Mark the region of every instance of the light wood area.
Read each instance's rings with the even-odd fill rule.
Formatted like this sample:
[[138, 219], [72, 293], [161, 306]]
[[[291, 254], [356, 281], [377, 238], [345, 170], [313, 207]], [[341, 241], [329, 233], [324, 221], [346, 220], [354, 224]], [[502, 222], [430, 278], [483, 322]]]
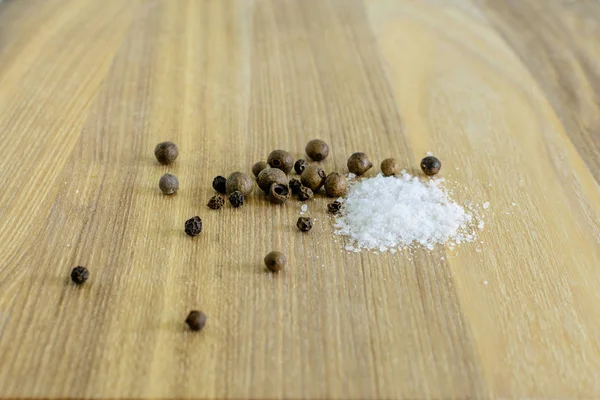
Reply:
[[[441, 398], [600, 398], [600, 2], [587, 0], [221, 0], [54, 0], [5, 0], [0, 9], [0, 397], [408, 399]], [[295, 228], [301, 202], [272, 206], [256, 191], [241, 209], [208, 210], [212, 178], [238, 170], [250, 173], [252, 164], [279, 147], [303, 158], [306, 141], [319, 137], [331, 144], [331, 156], [322, 163], [326, 171], [346, 172], [346, 159], [354, 151], [365, 151], [377, 165], [368, 174], [374, 176], [382, 159], [395, 155], [413, 172], [428, 150], [443, 160], [442, 173], [458, 201], [490, 202], [478, 240], [455, 248], [381, 254], [345, 252], [344, 241], [334, 235], [324, 196], [308, 203], [317, 225], [306, 235]], [[181, 154], [173, 166], [160, 166], [153, 157], [154, 146], [165, 139], [177, 142]], [[288, 255], [288, 268], [276, 275], [266, 272], [261, 259], [273, 249]], [[178, 175], [182, 187], [175, 196], [162, 196], [156, 182], [166, 171]], [[204, 310], [209, 320], [202, 333], [190, 332], [183, 322], [190, 309]], [[204, 220], [204, 231], [194, 239], [184, 235], [183, 222], [196, 214]], [[79, 264], [90, 269], [90, 280], [80, 288], [69, 282], [70, 270]]]

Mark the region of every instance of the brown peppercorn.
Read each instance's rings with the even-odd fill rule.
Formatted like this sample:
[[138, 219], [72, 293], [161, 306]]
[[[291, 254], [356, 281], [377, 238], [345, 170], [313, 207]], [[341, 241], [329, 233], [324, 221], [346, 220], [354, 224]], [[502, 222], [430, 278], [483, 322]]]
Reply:
[[188, 235], [193, 237], [198, 235], [202, 230], [202, 221], [199, 216], [194, 216], [185, 222], [185, 233]]
[[307, 217], [299, 217], [296, 224], [299, 230], [303, 232], [307, 232], [311, 230], [313, 226], [313, 224], [311, 218]]
[[158, 144], [155, 148], [155, 156], [159, 163], [164, 165], [168, 165], [174, 162], [178, 155], [178, 147], [172, 142], [168, 141], [166, 142], [162, 142]]
[[394, 158], [388, 158], [384, 160], [383, 160], [381, 164], [381, 171], [384, 176], [391, 176], [399, 174], [401, 170], [400, 166]]
[[309, 141], [305, 149], [306, 153], [308, 157], [315, 161], [322, 161], [328, 156], [329, 152], [329, 148], [327, 143], [320, 139], [316, 139]]
[[292, 169], [294, 165], [294, 160], [292, 156], [289, 152], [282, 150], [275, 150], [269, 154], [267, 162], [272, 168], [276, 168], [282, 170], [287, 175]]
[[332, 197], [338, 197], [342, 196], [346, 194], [348, 185], [347, 180], [345, 176], [337, 172], [333, 172], [327, 176], [325, 181], [324, 186], [327, 196]]
[[307, 161], [302, 159], [300, 159], [295, 162], [294, 167], [295, 172], [299, 175], [301, 175], [305, 168], [309, 165]]
[[326, 174], [323, 169], [316, 165], [309, 165], [304, 171], [301, 176], [301, 183], [305, 186], [311, 189], [315, 193], [322, 187], [325, 182]]
[[226, 194], [226, 178], [222, 176], [218, 176], [213, 179], [212, 185], [213, 189], [219, 193]]
[[271, 186], [273, 183], [284, 184], [288, 184], [288, 178], [286, 174], [281, 170], [277, 168], [267, 168], [260, 172], [257, 178], [257, 183], [261, 190], [268, 194]]
[[235, 191], [229, 195], [229, 200], [232, 206], [235, 208], [241, 207], [244, 203], [244, 198], [245, 200], [243, 193], [242, 193], [238, 191]]
[[300, 181], [300, 180], [294, 178], [289, 181], [289, 187], [293, 194], [297, 194], [299, 192], [300, 188], [302, 185]]
[[214, 210], [218, 210], [218, 209], [222, 208], [225, 202], [224, 198], [218, 195], [214, 195], [216, 196], [211, 197], [207, 205], [210, 208]]
[[286, 264], [287, 260], [284, 254], [280, 252], [276, 251], [272, 251], [265, 256], [264, 261], [265, 264], [268, 269], [273, 272], [277, 272], [281, 270]]
[[305, 186], [301, 186], [298, 192], [298, 199], [301, 201], [305, 201], [310, 200], [313, 196], [314, 195], [313, 191], [309, 188]]
[[367, 171], [373, 166], [372, 162], [369, 160], [365, 153], [357, 152], [352, 154], [349, 158], [347, 162], [347, 166], [349, 171], [357, 175], [363, 175]]
[[266, 161], [259, 161], [254, 164], [252, 168], [252, 172], [255, 177], [258, 177], [259, 173], [266, 168], [270, 167]]
[[160, 178], [159, 183], [159, 187], [163, 194], [169, 195], [173, 194], [178, 191], [179, 186], [179, 182], [176, 176], [171, 174], [167, 173]]
[[270, 202], [274, 204], [283, 204], [289, 199], [290, 195], [290, 191], [289, 186], [275, 183], [270, 187], [269, 198]]
[[82, 284], [88, 279], [89, 275], [89, 271], [85, 267], [81, 266], [77, 266], [71, 271], [71, 275], [70, 276], [72, 281], [78, 285]]
[[240, 172], [235, 172], [230, 174], [226, 181], [226, 193], [230, 194], [236, 191], [241, 192], [245, 197], [251, 193], [254, 186], [254, 182], [247, 174]]
[[198, 331], [202, 330], [205, 325], [207, 320], [207, 316], [203, 312], [194, 310], [189, 313], [189, 314], [185, 321], [189, 328], [193, 331]]
[[426, 175], [430, 176], [434, 175], [438, 173], [441, 167], [441, 163], [439, 159], [433, 156], [428, 156], [424, 158], [423, 158], [420, 164], [421, 168]]
[[338, 214], [341, 209], [342, 204], [338, 201], [333, 201], [335, 202], [330, 203], [327, 205], [328, 211], [329, 212], [333, 214]]

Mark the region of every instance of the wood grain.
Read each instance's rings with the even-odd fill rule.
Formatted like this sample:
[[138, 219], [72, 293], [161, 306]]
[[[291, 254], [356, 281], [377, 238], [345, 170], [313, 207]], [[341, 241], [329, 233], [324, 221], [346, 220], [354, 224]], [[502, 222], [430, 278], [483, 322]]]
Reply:
[[[600, 173], [600, 3], [594, 1], [360, 0], [212, 1], [208, 0], [70, 1], [6, 0], [0, 7], [0, 135], [2, 139], [0, 209], [0, 397], [203, 398], [600, 398], [600, 292]], [[307, 235], [294, 228], [301, 204], [294, 201], [275, 208], [255, 193], [243, 208], [212, 211], [206, 208], [213, 176], [238, 170], [247, 172], [272, 149], [284, 148], [301, 158], [306, 141], [319, 136], [330, 143], [333, 153], [323, 164], [327, 171], [344, 171], [348, 154], [363, 150], [376, 162], [393, 155], [413, 170], [427, 150], [442, 157], [444, 174], [459, 201], [490, 202], [479, 241], [455, 248], [385, 254], [345, 253], [343, 240], [333, 237], [323, 197], [308, 205], [317, 226]], [[153, 147], [162, 140], [175, 140], [182, 152], [174, 166], [162, 167], [153, 158]], [[262, 268], [262, 257], [274, 248], [288, 254], [289, 268], [274, 276]], [[208, 325], [199, 335], [188, 331], [183, 322], [188, 311], [198, 307], [208, 315]], [[167, 171], [178, 175], [182, 189], [173, 197], [160, 195], [158, 178]], [[75, 265], [87, 265], [92, 277], [82, 288], [68, 283], [69, 272]], [[194, 215], [202, 216], [205, 231], [192, 240], [183, 233], [183, 221]]]

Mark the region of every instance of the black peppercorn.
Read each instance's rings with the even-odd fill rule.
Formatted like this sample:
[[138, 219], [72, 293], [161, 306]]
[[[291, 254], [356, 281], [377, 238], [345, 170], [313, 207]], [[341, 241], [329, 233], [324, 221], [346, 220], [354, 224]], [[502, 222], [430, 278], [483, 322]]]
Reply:
[[441, 167], [441, 163], [439, 159], [433, 156], [428, 156], [424, 158], [423, 158], [420, 164], [421, 168], [426, 175], [430, 176], [434, 175], [438, 173]]
[[292, 156], [289, 152], [282, 150], [273, 150], [269, 155], [267, 161], [272, 168], [276, 168], [282, 170], [287, 175], [292, 169], [294, 165], [294, 161]]
[[193, 310], [189, 314], [185, 321], [189, 328], [193, 331], [198, 331], [202, 330], [205, 325], [207, 320], [207, 316], [201, 311]]
[[214, 195], [216, 196], [211, 197], [207, 205], [210, 209], [217, 210], [224, 206], [225, 201], [224, 198], [218, 195]]
[[89, 271], [85, 267], [81, 266], [76, 266], [71, 272], [71, 280], [75, 283], [79, 285], [82, 284], [88, 279], [89, 275]]
[[357, 175], [363, 175], [367, 171], [373, 166], [372, 162], [369, 160], [365, 153], [359, 152], [352, 154], [349, 158], [347, 162], [347, 166], [349, 171]]
[[229, 195], [229, 200], [232, 206], [235, 208], [241, 207], [244, 203], [244, 194], [238, 191], [235, 191]]
[[301, 175], [305, 168], [309, 165], [308, 162], [302, 159], [300, 159], [295, 162], [294, 167], [295, 172], [299, 175]]
[[270, 167], [266, 161], [259, 161], [254, 164], [252, 168], [252, 172], [255, 177], [258, 177], [259, 173], [266, 168]]
[[268, 194], [271, 186], [273, 183], [284, 184], [288, 184], [288, 178], [286, 174], [282, 170], [275, 168], [267, 168], [260, 172], [257, 178], [257, 183], [261, 190]]
[[289, 186], [275, 183], [270, 188], [269, 196], [269, 200], [274, 204], [283, 204], [289, 199], [290, 195], [290, 191]]
[[313, 140], [309, 141], [305, 149], [306, 153], [312, 160], [319, 161], [324, 160], [328, 156], [329, 152], [329, 148], [327, 143], [322, 140], [318, 139]]
[[302, 185], [300, 181], [300, 180], [294, 178], [289, 181], [289, 186], [293, 194], [297, 194], [299, 192], [300, 188]]
[[160, 178], [159, 183], [159, 187], [163, 194], [169, 195], [173, 194], [178, 191], [179, 186], [179, 182], [176, 176], [171, 174], [167, 173]]
[[388, 158], [384, 160], [383, 160], [381, 164], [381, 171], [384, 176], [391, 176], [399, 174], [401, 170], [400, 166], [394, 158]]
[[336, 172], [333, 172], [327, 176], [325, 181], [324, 186], [327, 196], [332, 197], [339, 197], [345, 195], [347, 191], [347, 180], [345, 176]]
[[185, 233], [188, 235], [193, 237], [198, 235], [202, 230], [202, 221], [199, 216], [194, 216], [185, 222]]
[[311, 218], [307, 217], [299, 217], [296, 224], [299, 230], [303, 232], [307, 232], [311, 230], [313, 225]]
[[219, 176], [215, 177], [212, 183], [212, 188], [219, 193], [226, 194], [226, 178], [222, 176]]
[[168, 141], [164, 142], [158, 144], [155, 148], [155, 156], [159, 163], [164, 165], [168, 165], [174, 162], [178, 155], [178, 147], [172, 142]]
[[333, 201], [335, 202], [330, 203], [327, 205], [328, 211], [329, 212], [333, 214], [338, 214], [341, 209], [342, 204], [338, 201]]
[[305, 201], [309, 200], [313, 197], [314, 193], [313, 192], [310, 188], [303, 186], [301, 186], [298, 192], [298, 199], [301, 201]]
[[265, 264], [268, 269], [273, 272], [277, 272], [281, 270], [285, 266], [287, 261], [285, 255], [280, 252], [276, 251], [272, 251], [265, 256], [264, 261]]
[[301, 183], [305, 186], [311, 189], [315, 193], [322, 187], [324, 183], [326, 178], [326, 174], [323, 169], [316, 165], [308, 165], [301, 175]]
[[245, 197], [251, 193], [254, 186], [254, 182], [247, 174], [240, 172], [235, 172], [230, 174], [226, 181], [226, 193], [230, 194], [236, 191], [241, 192]]

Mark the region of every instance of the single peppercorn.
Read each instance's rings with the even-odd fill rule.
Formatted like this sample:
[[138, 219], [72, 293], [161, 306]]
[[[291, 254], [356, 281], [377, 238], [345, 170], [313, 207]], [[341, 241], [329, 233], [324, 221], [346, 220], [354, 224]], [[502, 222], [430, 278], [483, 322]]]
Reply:
[[77, 266], [71, 271], [71, 275], [70, 276], [72, 281], [78, 285], [82, 284], [88, 279], [89, 275], [89, 271], [85, 267], [81, 266]]
[[268, 194], [271, 186], [273, 183], [284, 184], [288, 184], [288, 178], [286, 174], [281, 170], [277, 168], [267, 168], [260, 172], [257, 178], [257, 183], [261, 190]]
[[333, 201], [335, 202], [330, 203], [327, 205], [328, 211], [329, 212], [333, 214], [338, 214], [341, 209], [342, 204], [338, 201]]
[[176, 193], [179, 188], [179, 182], [176, 176], [171, 174], [167, 173], [160, 178], [159, 183], [159, 187], [163, 194], [170, 195]]
[[219, 193], [226, 194], [226, 178], [222, 176], [218, 176], [213, 179], [212, 185], [213, 189]]
[[259, 161], [254, 164], [252, 168], [252, 172], [255, 177], [258, 177], [259, 173], [266, 168], [270, 167], [266, 161]]
[[270, 202], [274, 204], [283, 204], [289, 199], [290, 195], [290, 191], [289, 186], [275, 183], [270, 187], [269, 198]]
[[185, 321], [189, 328], [193, 331], [198, 331], [202, 330], [205, 325], [207, 320], [207, 316], [201, 311], [193, 310], [188, 315]]
[[164, 165], [168, 165], [174, 162], [178, 155], [178, 147], [173, 142], [168, 141], [162, 142], [158, 144], [155, 148], [155, 156], [159, 163]]
[[322, 187], [324, 183], [326, 178], [326, 174], [323, 169], [316, 165], [309, 165], [303, 172], [301, 176], [301, 183], [305, 186], [311, 189], [315, 193]]
[[224, 198], [218, 195], [214, 195], [216, 196], [211, 197], [207, 205], [210, 208], [214, 210], [218, 210], [218, 209], [222, 208], [225, 202]]
[[289, 152], [282, 150], [273, 150], [269, 155], [267, 161], [272, 168], [276, 168], [282, 170], [287, 175], [292, 169], [294, 165], [294, 160], [292, 156]]
[[313, 191], [309, 188], [305, 186], [301, 186], [298, 192], [298, 199], [301, 201], [305, 201], [310, 200], [313, 196], [314, 195]]
[[185, 222], [185, 229], [184, 229], [186, 234], [193, 237], [198, 235], [202, 230], [202, 221], [199, 216], [194, 216]]
[[300, 180], [294, 178], [289, 181], [289, 186], [293, 194], [297, 194], [299, 192], [300, 188], [302, 185], [300, 181]]
[[433, 156], [428, 156], [424, 158], [423, 158], [420, 164], [421, 168], [426, 175], [430, 176], [434, 175], [438, 173], [441, 167], [441, 163], [439, 159]]
[[229, 200], [232, 206], [235, 208], [241, 207], [244, 203], [244, 194], [239, 191], [235, 191], [229, 195]]
[[384, 176], [391, 176], [399, 174], [401, 170], [400, 166], [394, 158], [388, 158], [384, 160], [383, 160], [381, 164], [381, 171]]
[[300, 159], [295, 162], [294, 167], [295, 172], [299, 175], [301, 175], [305, 168], [309, 165], [307, 161], [302, 159]]
[[328, 197], [338, 197], [342, 196], [346, 194], [348, 185], [347, 180], [345, 176], [337, 172], [333, 172], [327, 176], [324, 185], [325, 191]]
[[367, 171], [373, 166], [372, 162], [370, 161], [365, 153], [360, 152], [356, 152], [351, 155], [347, 162], [348, 171], [357, 175], [363, 175]]
[[230, 194], [236, 191], [240, 192], [246, 196], [250, 194], [254, 186], [254, 182], [247, 174], [240, 172], [235, 172], [230, 174], [226, 181], [226, 193]]
[[308, 157], [315, 161], [322, 161], [328, 156], [329, 152], [329, 147], [327, 143], [320, 139], [315, 139], [308, 142], [305, 149], [306, 153]]
[[303, 232], [307, 232], [311, 230], [313, 226], [313, 224], [311, 218], [307, 217], [299, 217], [296, 224], [299, 230]]
[[265, 256], [264, 261], [265, 264], [268, 269], [273, 272], [277, 272], [284, 268], [286, 264], [287, 260], [284, 254], [280, 252], [276, 251], [272, 251]]

